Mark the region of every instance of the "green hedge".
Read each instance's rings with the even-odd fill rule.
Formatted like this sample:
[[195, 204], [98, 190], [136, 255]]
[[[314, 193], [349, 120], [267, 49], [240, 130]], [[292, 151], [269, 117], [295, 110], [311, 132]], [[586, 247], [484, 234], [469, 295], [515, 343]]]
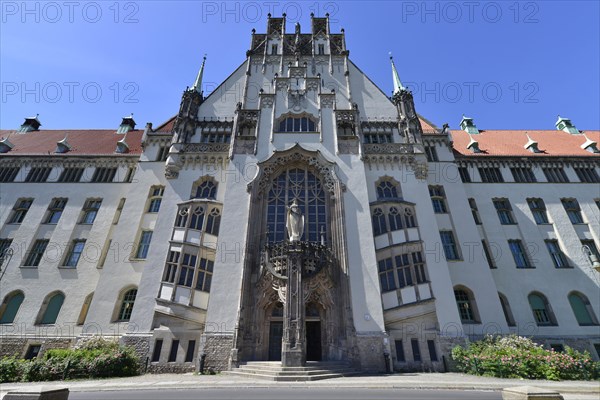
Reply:
[[122, 377], [138, 375], [140, 371], [140, 362], [132, 348], [121, 346], [116, 343], [99, 338], [91, 340], [79, 348], [69, 349], [53, 349], [46, 352], [43, 357], [31, 360], [18, 359], [14, 357], [5, 357], [0, 360], [0, 383], [13, 382], [30, 382], [89, 378]]
[[497, 336], [488, 336], [483, 340], [471, 343], [465, 348], [457, 345], [452, 351], [452, 358], [456, 363], [458, 370], [469, 374], [508, 378], [544, 379], [553, 380], [584, 380], [597, 379], [600, 375], [600, 363], [592, 360], [591, 356], [587, 351], [582, 353], [567, 347], [563, 353], [549, 350], [527, 338], [512, 335], [507, 337]]

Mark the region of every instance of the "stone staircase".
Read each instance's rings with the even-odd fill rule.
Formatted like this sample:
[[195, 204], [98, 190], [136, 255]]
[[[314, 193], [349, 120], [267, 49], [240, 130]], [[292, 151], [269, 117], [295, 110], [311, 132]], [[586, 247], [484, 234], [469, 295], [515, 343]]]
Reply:
[[358, 374], [358, 371], [352, 369], [348, 363], [341, 361], [308, 361], [304, 367], [283, 367], [279, 361], [256, 361], [252, 362], [241, 363], [239, 367], [230, 371], [222, 371], [227, 375], [269, 380], [275, 381], [298, 382], [312, 381], [346, 376]]

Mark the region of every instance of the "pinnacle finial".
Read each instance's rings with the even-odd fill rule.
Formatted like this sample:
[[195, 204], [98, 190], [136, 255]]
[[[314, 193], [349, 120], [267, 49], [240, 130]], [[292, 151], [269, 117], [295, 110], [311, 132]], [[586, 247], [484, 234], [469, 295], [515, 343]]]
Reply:
[[194, 90], [198, 92], [198, 93], [202, 93], [202, 81], [205, 64], [207, 56], [204, 54], [202, 63], [195, 82], [192, 88], [192, 90]]
[[392, 53], [390, 52], [389, 51], [390, 60], [391, 62], [393, 79], [394, 89], [393, 94], [395, 94], [405, 89], [400, 80], [399, 75], [395, 66], [393, 59]]

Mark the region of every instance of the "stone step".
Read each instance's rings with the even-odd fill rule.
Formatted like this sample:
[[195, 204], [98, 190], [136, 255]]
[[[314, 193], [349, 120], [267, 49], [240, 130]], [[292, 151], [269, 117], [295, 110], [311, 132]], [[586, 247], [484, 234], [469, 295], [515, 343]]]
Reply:
[[252, 373], [244, 372], [237, 370], [230, 371], [223, 371], [223, 374], [234, 376], [246, 377], [250, 378], [286, 382], [294, 382], [313, 381], [326, 379], [343, 377], [345, 374], [335, 373], [326, 373], [315, 375], [278, 375], [268, 374]]
[[280, 376], [286, 375], [293, 376], [300, 376], [304, 375], [308, 376], [324, 374], [333, 373], [342, 374], [348, 372], [348, 373], [354, 371], [348, 368], [328, 369], [300, 370], [287, 370], [283, 369], [279, 370], [275, 369], [263, 369], [243, 366], [239, 368], [238, 367], [237, 371], [246, 373], [257, 374], [264, 374]]
[[340, 364], [338, 365], [324, 365], [318, 366], [296, 367], [285, 367], [274, 365], [262, 365], [246, 364], [242, 364], [238, 367], [241, 369], [251, 369], [269, 371], [287, 371], [292, 372], [296, 371], [301, 372], [305, 372], [323, 370], [341, 370], [352, 369], [347, 365]]

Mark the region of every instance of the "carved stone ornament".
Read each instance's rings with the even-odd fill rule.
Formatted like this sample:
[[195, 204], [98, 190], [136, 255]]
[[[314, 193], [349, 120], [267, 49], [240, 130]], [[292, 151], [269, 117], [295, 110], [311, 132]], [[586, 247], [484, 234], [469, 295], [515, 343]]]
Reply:
[[290, 149], [279, 152], [277, 151], [267, 160], [259, 163], [260, 171], [256, 179], [247, 186], [249, 192], [253, 189], [253, 185], [257, 185], [258, 192], [256, 196], [260, 197], [272, 180], [273, 173], [290, 164], [300, 162], [316, 170], [323, 180], [324, 188], [329, 192], [332, 197], [335, 193], [335, 185], [338, 180], [334, 170], [335, 164], [324, 159], [318, 151], [314, 152], [308, 151], [297, 144]]

